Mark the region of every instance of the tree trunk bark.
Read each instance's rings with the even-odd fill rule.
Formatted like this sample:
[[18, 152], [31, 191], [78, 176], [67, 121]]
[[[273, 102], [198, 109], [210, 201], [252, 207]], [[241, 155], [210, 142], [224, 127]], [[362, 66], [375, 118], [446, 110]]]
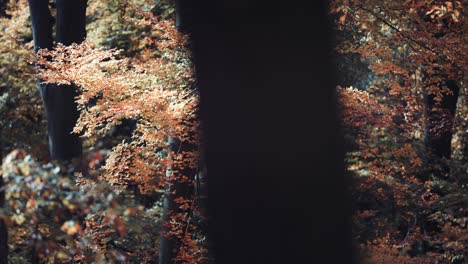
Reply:
[[[73, 85], [42, 84], [40, 79], [38, 84], [46, 113], [48, 124], [48, 128], [49, 146], [51, 159], [63, 161], [79, 160], [81, 158], [82, 150], [81, 142], [78, 135], [71, 133], [79, 116], [75, 99], [77, 95], [77, 87]], [[76, 0], [72, 1], [62, 0], [57, 0], [56, 7], [57, 8], [56, 41], [65, 45], [82, 42], [86, 36], [85, 24], [86, 22], [86, 0]], [[54, 20], [50, 13], [48, 0], [29, 0], [34, 41], [35, 45], [35, 51], [42, 49], [51, 49], [53, 46], [52, 29]]]
[[453, 131], [452, 130], [455, 117], [457, 100], [458, 100], [459, 88], [454, 80], [447, 80], [446, 85], [452, 94], [445, 94], [439, 103], [435, 100], [433, 95], [425, 94], [425, 116], [426, 120], [425, 137], [425, 146], [430, 152], [428, 160], [429, 165], [439, 162], [441, 158], [450, 159], [452, 150], [451, 145]]
[[[194, 193], [193, 179], [196, 173], [196, 169], [187, 167], [183, 169], [177, 168], [176, 166], [168, 170], [168, 176], [176, 176], [175, 180], [170, 182], [170, 186], [167, 190], [163, 203], [163, 223], [159, 248], [159, 264], [173, 263], [182, 244], [181, 240], [169, 234], [171, 228], [168, 222], [172, 216], [179, 214], [188, 215], [191, 210], [181, 209], [179, 203], [175, 202], [175, 199], [181, 197], [185, 199], [191, 199]], [[175, 138], [169, 138], [169, 147], [170, 151], [177, 153], [185, 151], [193, 151], [196, 146], [182, 142]], [[178, 177], [185, 176], [189, 178], [189, 182], [183, 181]], [[183, 229], [184, 231], [186, 227], [184, 224]]]
[[[4, 221], [0, 219], [0, 264], [7, 264], [8, 262], [8, 236], [7, 227]], [[3, 188], [4, 186], [3, 176], [0, 173], [0, 208], [3, 208], [5, 204], [5, 196]]]
[[8, 1], [9, 0], [0, 0], [0, 17], [5, 16], [6, 14], [6, 9]]
[[223, 0], [202, 0], [198, 1], [182, 1], [186, 8], [193, 8], [190, 33], [200, 95], [200, 114], [203, 127], [207, 166], [209, 237], [214, 243], [215, 263], [328, 263], [332, 264], [354, 263], [351, 242], [349, 200], [344, 172], [342, 136], [339, 128], [333, 82], [334, 76], [330, 59], [331, 47], [326, 1], [302, 1], [292, 4], [268, 1], [238, 2]]
[[[197, 172], [195, 168], [186, 168], [182, 170], [175, 168], [171, 168], [168, 172], [168, 176], [177, 171], [182, 175], [189, 177], [191, 183], [177, 181], [173, 182], [170, 188], [166, 191], [166, 195], [163, 202], [163, 223], [159, 247], [159, 264], [174, 263], [174, 260], [181, 245], [181, 241], [167, 234], [171, 229], [165, 224], [169, 221], [171, 216], [180, 213], [185, 214], [189, 214], [189, 211], [180, 209], [178, 203], [174, 202], [174, 199], [181, 197], [189, 200], [194, 193], [194, 187], [192, 184], [194, 177]], [[188, 27], [185, 21], [188, 15], [187, 10], [182, 9], [180, 4], [182, 0], [176, 0], [176, 26], [179, 31], [183, 33], [187, 33]], [[177, 153], [181, 151], [191, 151], [195, 150], [197, 146], [191, 145], [171, 137], [169, 140], [169, 148], [171, 152]]]

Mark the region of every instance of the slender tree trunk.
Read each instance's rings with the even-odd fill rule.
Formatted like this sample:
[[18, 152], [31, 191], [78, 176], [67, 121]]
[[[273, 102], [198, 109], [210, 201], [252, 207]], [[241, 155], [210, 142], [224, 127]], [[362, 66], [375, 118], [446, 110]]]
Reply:
[[[166, 191], [166, 195], [163, 202], [163, 223], [159, 248], [159, 264], [175, 263], [173, 262], [181, 245], [181, 241], [167, 234], [170, 230], [170, 228], [167, 224], [171, 216], [179, 213], [188, 214], [191, 212], [179, 208], [180, 205], [173, 200], [182, 196], [185, 199], [190, 199], [194, 193], [194, 187], [192, 184], [194, 177], [197, 172], [196, 168], [188, 168], [180, 169], [175, 167], [168, 170], [168, 176], [175, 174], [175, 176], [179, 176], [183, 175], [189, 177], [189, 182], [182, 182], [178, 179], [171, 183], [171, 187]], [[176, 138], [171, 137], [169, 140], [169, 148], [171, 152], [177, 153], [185, 151], [191, 151], [196, 150], [197, 146], [183, 142]], [[184, 33], [188, 30], [185, 21], [187, 14], [180, 6], [180, 0], [176, 0], [176, 25], [179, 31]]]
[[[9, 252], [8, 243], [8, 230], [6, 224], [3, 219], [0, 219], [0, 264], [7, 264], [8, 262], [8, 250]], [[3, 208], [5, 205], [5, 184], [3, 178], [3, 176], [0, 172], [0, 208]], [[0, 0], [0, 17], [6, 16], [6, 12], [8, 0]], [[0, 148], [2, 147], [0, 144]], [[1, 166], [1, 162], [0, 160], [0, 164]]]
[[[173, 263], [182, 244], [181, 240], [169, 234], [171, 228], [168, 222], [171, 218], [171, 216], [178, 214], [188, 215], [190, 211], [185, 209], [181, 209], [179, 204], [174, 200], [177, 198], [191, 199], [194, 193], [193, 179], [196, 173], [196, 168], [190, 168], [188, 167], [181, 169], [175, 166], [168, 170], [168, 176], [175, 176], [176, 178], [170, 182], [170, 186], [167, 190], [163, 203], [163, 223], [159, 248], [159, 264]], [[169, 147], [172, 152], [177, 153], [185, 151], [193, 151], [196, 146], [186, 143], [174, 138], [169, 138]], [[181, 181], [182, 176], [188, 177], [190, 181]], [[184, 224], [181, 230], [185, 230], [186, 226]]]
[[6, 14], [6, 9], [8, 1], [9, 0], [0, 0], [0, 17], [5, 16]]
[[[40, 79], [38, 84], [45, 108], [48, 124], [48, 130], [49, 144], [51, 159], [64, 161], [77, 160], [81, 158], [82, 150], [81, 143], [78, 135], [71, 133], [79, 116], [79, 113], [74, 99], [77, 94], [77, 87], [73, 85], [42, 84]], [[65, 45], [82, 42], [86, 36], [85, 24], [87, 0], [76, 0], [72, 1], [62, 0], [57, 0], [56, 7], [57, 8], [56, 41]], [[48, 0], [29, 0], [34, 42], [36, 51], [40, 49], [51, 49], [53, 46], [52, 29], [54, 20], [50, 13]]]
[[[82, 153], [82, 149], [81, 142], [78, 135], [72, 133], [74, 127], [79, 116], [75, 99], [77, 92], [77, 87], [73, 85], [44, 84], [38, 79], [38, 85], [46, 113], [47, 121], [50, 155], [52, 160], [67, 161], [72, 161], [79, 166]], [[57, 15], [56, 24], [56, 42], [66, 45], [82, 42], [86, 36], [85, 24], [87, 0], [56, 0]], [[53, 39], [52, 32], [54, 21], [49, 8], [49, 0], [29, 0], [30, 14], [32, 25], [34, 44], [34, 48], [36, 52], [40, 49], [49, 49], [53, 48]], [[32, 263], [38, 263], [37, 257], [33, 249]]]
[[426, 120], [425, 141], [426, 148], [431, 152], [430, 156], [427, 160], [430, 165], [438, 162], [441, 158], [450, 159], [452, 150], [451, 145], [453, 131], [452, 130], [455, 117], [457, 100], [458, 100], [459, 88], [454, 80], [447, 80], [446, 85], [452, 94], [445, 94], [441, 101], [437, 102], [432, 95], [425, 94], [425, 116]]
[[[7, 264], [8, 262], [8, 238], [7, 227], [4, 221], [0, 219], [0, 264]], [[4, 186], [3, 176], [0, 173], [0, 208], [4, 207], [5, 201], [5, 197], [3, 188]]]
[[[465, 132], [468, 131], [468, 122], [465, 121], [458, 125], [457, 129], [454, 133], [454, 137], [458, 137], [458, 143], [460, 144], [457, 148], [452, 150], [452, 159], [455, 159], [463, 164], [468, 164], [468, 133]], [[465, 120], [465, 116], [468, 108], [468, 98], [465, 89], [460, 89], [459, 92], [457, 107], [456, 119]]]
[[[8, 233], [7, 228], [3, 220], [0, 220], [0, 264], [8, 263]], [[3, 177], [0, 173], [0, 208], [4, 207], [5, 198], [4, 193], [3, 187], [4, 189], [4, 182]], [[0, 0], [0, 17], [2, 17], [6, 15], [5, 11], [7, 2], [6, 0]], [[1, 144], [0, 147], [2, 147]]]

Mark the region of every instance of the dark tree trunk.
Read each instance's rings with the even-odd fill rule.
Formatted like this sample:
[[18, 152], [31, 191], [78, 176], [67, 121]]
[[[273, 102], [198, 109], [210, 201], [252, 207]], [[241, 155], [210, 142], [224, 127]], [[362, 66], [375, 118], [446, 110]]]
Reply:
[[[8, 262], [8, 258], [7, 260], [8, 254], [8, 238], [7, 227], [4, 221], [0, 219], [0, 264], [7, 264]], [[3, 208], [5, 203], [5, 198], [4, 189], [3, 191], [4, 185], [3, 177], [0, 173], [0, 208]]]
[[425, 97], [425, 115], [426, 119], [425, 144], [427, 149], [431, 152], [428, 160], [429, 164], [437, 163], [438, 160], [442, 158], [450, 159], [452, 150], [451, 147], [452, 135], [453, 131], [452, 130], [456, 112], [456, 108], [459, 92], [459, 88], [454, 80], [447, 80], [446, 85], [451, 92], [451, 94], [445, 95], [440, 102], [434, 101], [434, 96], [426, 94]]
[[[48, 130], [49, 144], [51, 159], [65, 161], [81, 158], [82, 150], [81, 143], [78, 135], [71, 133], [79, 115], [76, 104], [74, 99], [77, 94], [77, 87], [73, 85], [68, 85], [42, 84], [39, 79], [39, 87], [45, 108], [48, 124]], [[57, 0], [56, 7], [57, 8], [56, 41], [65, 45], [82, 42], [86, 36], [85, 24], [87, 0], [76, 0], [72, 1], [62, 0]], [[52, 29], [54, 20], [50, 13], [48, 0], [29, 0], [35, 50], [42, 49], [51, 49], [53, 46]]]
[[[171, 187], [167, 189], [163, 204], [163, 223], [159, 248], [159, 264], [175, 263], [174, 259], [176, 257], [181, 245], [181, 241], [173, 236], [167, 235], [171, 228], [166, 224], [172, 215], [181, 214], [187, 215], [191, 212], [180, 208], [180, 204], [174, 201], [177, 198], [182, 197], [185, 199], [191, 199], [194, 193], [194, 187], [192, 183], [194, 177], [197, 172], [195, 168], [189, 168], [189, 167], [182, 169], [175, 167], [169, 169], [168, 174], [178, 176], [186, 176], [190, 178], [190, 182], [184, 182], [177, 178], [171, 182]], [[192, 151], [197, 147], [174, 138], [169, 138], [169, 149], [175, 153], [186, 151]]]
[[[0, 264], [7, 264], [8, 262], [8, 230], [6, 224], [3, 220], [4, 219], [0, 219]], [[3, 208], [5, 204], [5, 190], [4, 192], [5, 184], [3, 178], [3, 176], [0, 172], [0, 208]], [[6, 11], [8, 0], [0, 0], [0, 17], [6, 16]], [[1, 145], [0, 148], [2, 147]]]
[[331, 53], [326, 1], [301, 1], [292, 3], [267, 1], [200, 0], [196, 1], [181, 1], [182, 7], [193, 10], [193, 17], [187, 23], [191, 25], [190, 33], [198, 83], [201, 96], [201, 112], [208, 172], [208, 203], [210, 238], [214, 244], [215, 263], [232, 263], [353, 263], [349, 215], [344, 174], [342, 138], [339, 129], [333, 83], [333, 74], [328, 54]]
[[[188, 200], [194, 193], [194, 187], [191, 183], [181, 182], [176, 180], [166, 192], [166, 195], [163, 202], [163, 223], [159, 247], [159, 257], [158, 263], [161, 264], [174, 263], [174, 260], [181, 245], [181, 242], [173, 237], [168, 235], [169, 228], [166, 224], [172, 215], [180, 213], [185, 214], [189, 214], [190, 212], [179, 208], [180, 205], [173, 201], [180, 196]], [[175, 138], [169, 138], [169, 147], [170, 151], [177, 153], [181, 151], [191, 151], [195, 150], [197, 146], [183, 142]], [[181, 0], [176, 0], [176, 25], [178, 30], [185, 33], [187, 29], [185, 21], [187, 15], [185, 10], [181, 10], [180, 5]], [[175, 168], [171, 168], [168, 172], [169, 175], [176, 171], [180, 175], [185, 175], [192, 181], [197, 172], [195, 168], [186, 168], [182, 170]]]
[[6, 14], [6, 9], [8, 1], [9, 0], [0, 0], [0, 17], [5, 16]]

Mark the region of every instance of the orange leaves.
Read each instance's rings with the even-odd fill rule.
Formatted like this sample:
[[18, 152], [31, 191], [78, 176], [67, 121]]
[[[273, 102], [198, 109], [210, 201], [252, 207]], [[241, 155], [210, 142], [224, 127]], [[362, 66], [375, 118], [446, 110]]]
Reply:
[[183, 197], [179, 197], [173, 200], [176, 204], [178, 204], [180, 209], [182, 210], [186, 210], [193, 209], [192, 203], [194, 202], [190, 199], [187, 199]]
[[36, 204], [36, 202], [34, 198], [31, 198], [31, 200], [30, 198], [26, 204], [26, 207], [29, 208], [34, 208]]
[[344, 24], [348, 15], [348, 14], [349, 13], [345, 12], [339, 17], [339, 20], [338, 18], [339, 23]]
[[401, 94], [403, 88], [398, 84], [396, 83], [397, 84], [393, 84], [390, 90], [390, 95], [397, 95]]
[[[190, 90], [193, 82], [193, 73], [188, 51], [185, 47], [185, 37], [177, 31], [173, 22], [159, 20], [146, 13], [138, 11], [159, 34], [157, 38], [166, 44], [159, 43], [156, 50], [162, 55], [157, 55], [151, 46], [156, 40], [149, 39], [149, 47], [143, 53], [132, 58], [123, 58], [118, 51], [95, 48], [87, 42], [78, 45], [64, 46], [60, 45], [53, 51], [42, 50], [39, 54], [39, 61], [46, 67], [38, 69], [40, 78], [52, 83], [75, 83], [80, 87], [81, 93], [77, 99], [81, 113], [74, 132], [83, 133], [83, 137], [88, 138], [103, 136], [124, 119], [133, 119], [138, 122], [133, 134], [133, 140], [129, 143], [123, 143], [116, 147], [106, 163], [104, 177], [108, 182], [125, 187], [129, 182], [135, 182], [143, 192], [159, 189], [157, 182], [165, 175], [168, 164], [164, 155], [154, 149], [168, 152], [167, 137], [175, 137], [187, 142], [198, 143], [198, 127], [196, 115], [198, 102], [197, 94]], [[187, 157], [184, 162], [191, 162], [196, 156]], [[91, 161], [90, 166], [96, 165]]]
[[383, 75], [391, 73], [391, 74], [408, 75], [410, 74], [403, 68], [399, 66], [394, 63], [386, 61], [382, 61], [384, 62], [377, 63], [372, 65], [372, 68], [375, 74], [379, 75]]
[[[81, 113], [74, 132], [81, 133], [84, 138], [93, 139], [107, 135], [124, 120], [133, 120], [136, 124], [129, 139], [114, 146], [99, 174], [98, 179], [112, 185], [117, 193], [123, 194], [128, 189], [141, 195], [159, 195], [170, 187], [181, 183], [193, 186], [193, 175], [185, 175], [187, 169], [197, 169], [199, 156], [199, 151], [173, 150], [168, 142], [169, 138], [173, 138], [185, 144], [199, 145], [199, 127], [197, 118], [198, 106], [198, 93], [194, 87], [193, 69], [189, 50], [185, 47], [187, 38], [178, 32], [173, 21], [160, 20], [150, 13], [145, 12], [129, 3], [124, 8], [135, 13], [135, 17], [123, 17], [128, 21], [134, 22], [136, 29], [151, 28], [138, 43], [144, 46], [132, 47], [138, 53], [128, 58], [118, 51], [96, 48], [86, 42], [68, 47], [60, 46], [54, 51], [41, 51], [39, 60], [45, 67], [38, 69], [40, 77], [48, 82], [59, 83], [73, 83], [79, 86], [81, 92], [77, 99]], [[195, 228], [187, 225], [190, 211], [194, 210], [193, 199], [189, 200], [179, 198], [174, 201], [184, 213], [171, 214], [169, 223], [171, 230], [168, 235], [183, 242], [178, 258], [185, 263], [196, 263], [196, 259], [201, 257], [202, 251], [190, 235]], [[130, 232], [125, 223], [126, 217], [137, 214], [137, 210], [126, 210], [122, 217], [116, 213], [105, 214], [100, 224], [115, 230], [122, 236]], [[102, 226], [96, 225], [91, 228], [95, 240], [107, 246], [108, 234], [98, 231]], [[101, 157], [92, 157], [88, 167], [95, 168], [101, 161]], [[72, 228], [65, 229], [65, 225], [64, 230], [68, 232], [77, 231]]]
[[103, 157], [100, 152], [95, 152], [97, 153], [94, 153], [88, 163], [88, 167], [91, 169], [95, 169], [103, 161]]
[[68, 234], [66, 235], [72, 236], [76, 234], [82, 234], [83, 232], [82, 228], [81, 227], [77, 222], [71, 220], [69, 221], [64, 222], [60, 229], [64, 232]]
[[126, 234], [126, 230], [125, 223], [121, 217], [119, 215], [111, 213], [109, 213], [104, 217], [104, 221], [102, 221], [106, 224], [109, 224], [114, 227], [115, 231], [116, 229], [120, 235], [123, 236]]
[[[344, 129], [353, 149], [347, 155], [349, 170], [358, 184], [352, 191], [359, 211], [354, 215], [356, 239], [363, 244], [369, 263], [423, 263], [464, 261], [466, 255], [460, 246], [467, 241], [458, 222], [465, 217], [458, 209], [466, 191], [458, 186], [458, 166], [452, 156], [450, 163], [450, 173], [439, 171], [438, 164], [430, 164], [427, 158], [429, 154], [425, 146], [424, 137], [440, 138], [453, 132], [453, 115], [442, 106], [453, 91], [444, 86], [449, 79], [460, 87], [464, 83], [465, 61], [465, 41], [463, 12], [464, 6], [461, 1], [391, 1], [361, 0], [355, 1], [333, 0], [329, 11], [336, 16], [335, 26], [346, 36], [340, 39], [337, 49], [340, 53], [359, 54], [369, 66], [373, 73], [367, 80], [360, 80], [370, 89], [363, 91], [350, 88], [338, 90]], [[465, 102], [460, 102], [457, 111], [464, 113]], [[428, 98], [439, 103], [429, 105], [424, 101]], [[463, 134], [467, 129], [458, 129]]]
[[[33, 63], [39, 63], [38, 76], [45, 83], [65, 84], [74, 83], [81, 89], [76, 99], [81, 115], [74, 131], [84, 138], [84, 149], [94, 146], [83, 164], [87, 169], [82, 175], [66, 177], [57, 171], [42, 171], [41, 165], [31, 166], [27, 163], [10, 167], [8, 159], [3, 167], [20, 176], [7, 184], [16, 184], [8, 192], [8, 204], [12, 208], [11, 225], [29, 228], [36, 239], [40, 234], [43, 240], [38, 242], [37, 254], [45, 258], [40, 261], [58, 262], [71, 261], [85, 263], [150, 261], [155, 255], [154, 247], [158, 243], [161, 207], [157, 201], [168, 187], [180, 183], [193, 187], [193, 175], [183, 170], [198, 168], [199, 151], [173, 150], [168, 145], [168, 137], [179, 139], [185, 144], [198, 145], [198, 93], [194, 87], [193, 67], [187, 45], [187, 37], [178, 32], [173, 20], [165, 20], [124, 1], [89, 1], [87, 20], [88, 40], [79, 45], [64, 46], [59, 44], [54, 50], [43, 50], [27, 64], [18, 58], [33, 54], [30, 43], [21, 49], [13, 45], [13, 36], [27, 40], [31, 39], [27, 1], [9, 1], [19, 8], [11, 11], [12, 19], [0, 17], [0, 27], [6, 35], [0, 37], [0, 107], [7, 105], [13, 111], [1, 112], [15, 118], [13, 123], [2, 122], [7, 118], [0, 118], [1, 141], [11, 138], [12, 142], [1, 146], [18, 146], [23, 139], [6, 130], [14, 132], [22, 129], [33, 142], [27, 146], [42, 148], [31, 134], [32, 128], [22, 126], [26, 121], [43, 130], [38, 124], [44, 118], [35, 83]], [[194, 225], [186, 225], [195, 212], [194, 198], [186, 199], [179, 198], [174, 201], [185, 214], [178, 214], [171, 218], [174, 237], [183, 240], [177, 260], [182, 263], [201, 263], [206, 252], [197, 242], [199, 232]], [[122, 141], [113, 140], [116, 127], [130, 119], [132, 124], [131, 133]], [[9, 159], [25, 159], [25, 152], [15, 151]], [[48, 232], [34, 231], [36, 224], [48, 226]], [[145, 6], [148, 1], [129, 1]], [[20, 129], [6, 129], [17, 126], [17, 121], [21, 121]], [[122, 51], [104, 47], [121, 47]], [[146, 207], [138, 206], [143, 201]], [[19, 241], [28, 241], [28, 236]], [[22, 95], [17, 101], [16, 94]], [[41, 133], [40, 138], [47, 138]]]
[[345, 125], [352, 127], [365, 129], [364, 125], [371, 125], [381, 127], [385, 127], [391, 124], [391, 116], [390, 109], [380, 103], [374, 96], [367, 92], [358, 90], [351, 87], [349, 88], [339, 88], [338, 90], [341, 107], [342, 109], [341, 113]]

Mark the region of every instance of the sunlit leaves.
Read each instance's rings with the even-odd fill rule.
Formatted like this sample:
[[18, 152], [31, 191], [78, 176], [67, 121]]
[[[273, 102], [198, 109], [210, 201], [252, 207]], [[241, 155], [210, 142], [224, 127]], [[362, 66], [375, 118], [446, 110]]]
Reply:
[[[137, 41], [130, 38], [131, 52], [105, 48], [99, 48], [86, 41], [79, 45], [64, 46], [59, 44], [54, 50], [41, 50], [38, 54], [38, 74], [40, 79], [47, 83], [75, 84], [81, 89], [77, 101], [81, 114], [73, 133], [80, 133], [84, 139], [94, 139], [106, 136], [124, 120], [134, 120], [136, 124], [130, 138], [114, 146], [104, 163], [96, 174], [99, 180], [104, 181], [114, 186], [115, 192], [120, 193], [131, 190], [140, 195], [160, 195], [168, 188], [180, 182], [193, 187], [193, 175], [183, 175], [189, 167], [193, 172], [198, 168], [199, 150], [171, 150], [168, 142], [169, 138], [180, 140], [184, 144], [199, 145], [199, 127], [197, 118], [198, 104], [198, 95], [193, 76], [193, 67], [187, 45], [187, 37], [177, 31], [174, 21], [161, 19], [127, 1], [120, 9], [125, 14], [121, 16], [121, 26], [128, 26], [140, 34]], [[168, 224], [171, 231], [167, 235], [182, 242], [178, 260], [194, 264], [197, 258], [201, 258], [205, 252], [193, 239], [192, 232], [196, 227], [187, 224], [190, 217], [189, 213], [195, 210], [193, 197], [186, 197], [184, 201], [178, 201], [179, 208], [188, 213], [173, 214]], [[102, 247], [95, 252], [108, 253], [108, 239], [116, 234], [105, 231], [114, 229], [119, 236], [131, 234], [120, 215], [109, 214], [92, 216], [97, 223], [84, 230], [95, 230], [93, 241]], [[74, 227], [68, 228], [66, 232], [75, 232]], [[95, 167], [90, 162], [87, 167]], [[132, 215], [131, 211], [125, 213]]]
[[[454, 95], [454, 89], [448, 87], [448, 80], [453, 81], [460, 89], [464, 89], [465, 54], [463, 13], [464, 5], [459, 1], [386, 1], [364, 0], [354, 1], [338, 0], [330, 2], [330, 12], [334, 15], [336, 28], [345, 32], [351, 36], [338, 44], [337, 50], [342, 53], [358, 54], [369, 66], [376, 78], [367, 83], [366, 91], [355, 89], [339, 89], [341, 112], [346, 136], [352, 143], [351, 151], [347, 155], [348, 168], [355, 177], [356, 185], [353, 191], [358, 210], [354, 217], [356, 239], [363, 243], [369, 263], [417, 263], [430, 263], [434, 261], [456, 263], [466, 259], [466, 254], [455, 245], [467, 243], [466, 236], [461, 235], [461, 226], [453, 223], [447, 219], [461, 219], [463, 215], [454, 208], [464, 207], [458, 204], [466, 198], [461, 174], [466, 174], [466, 166], [454, 160], [441, 162], [449, 163], [451, 171], [440, 176], [433, 172], [441, 169], [430, 161], [430, 150], [424, 147], [423, 138], [429, 136], [441, 138], [457, 130], [455, 148], [458, 158], [466, 157], [460, 151], [464, 145], [460, 140], [466, 137], [466, 100], [462, 98], [457, 105], [457, 119], [452, 111], [444, 108], [444, 101]], [[452, 204], [446, 203], [444, 208], [438, 205], [448, 197], [452, 197]], [[428, 98], [434, 101], [434, 105], [428, 106]]]

